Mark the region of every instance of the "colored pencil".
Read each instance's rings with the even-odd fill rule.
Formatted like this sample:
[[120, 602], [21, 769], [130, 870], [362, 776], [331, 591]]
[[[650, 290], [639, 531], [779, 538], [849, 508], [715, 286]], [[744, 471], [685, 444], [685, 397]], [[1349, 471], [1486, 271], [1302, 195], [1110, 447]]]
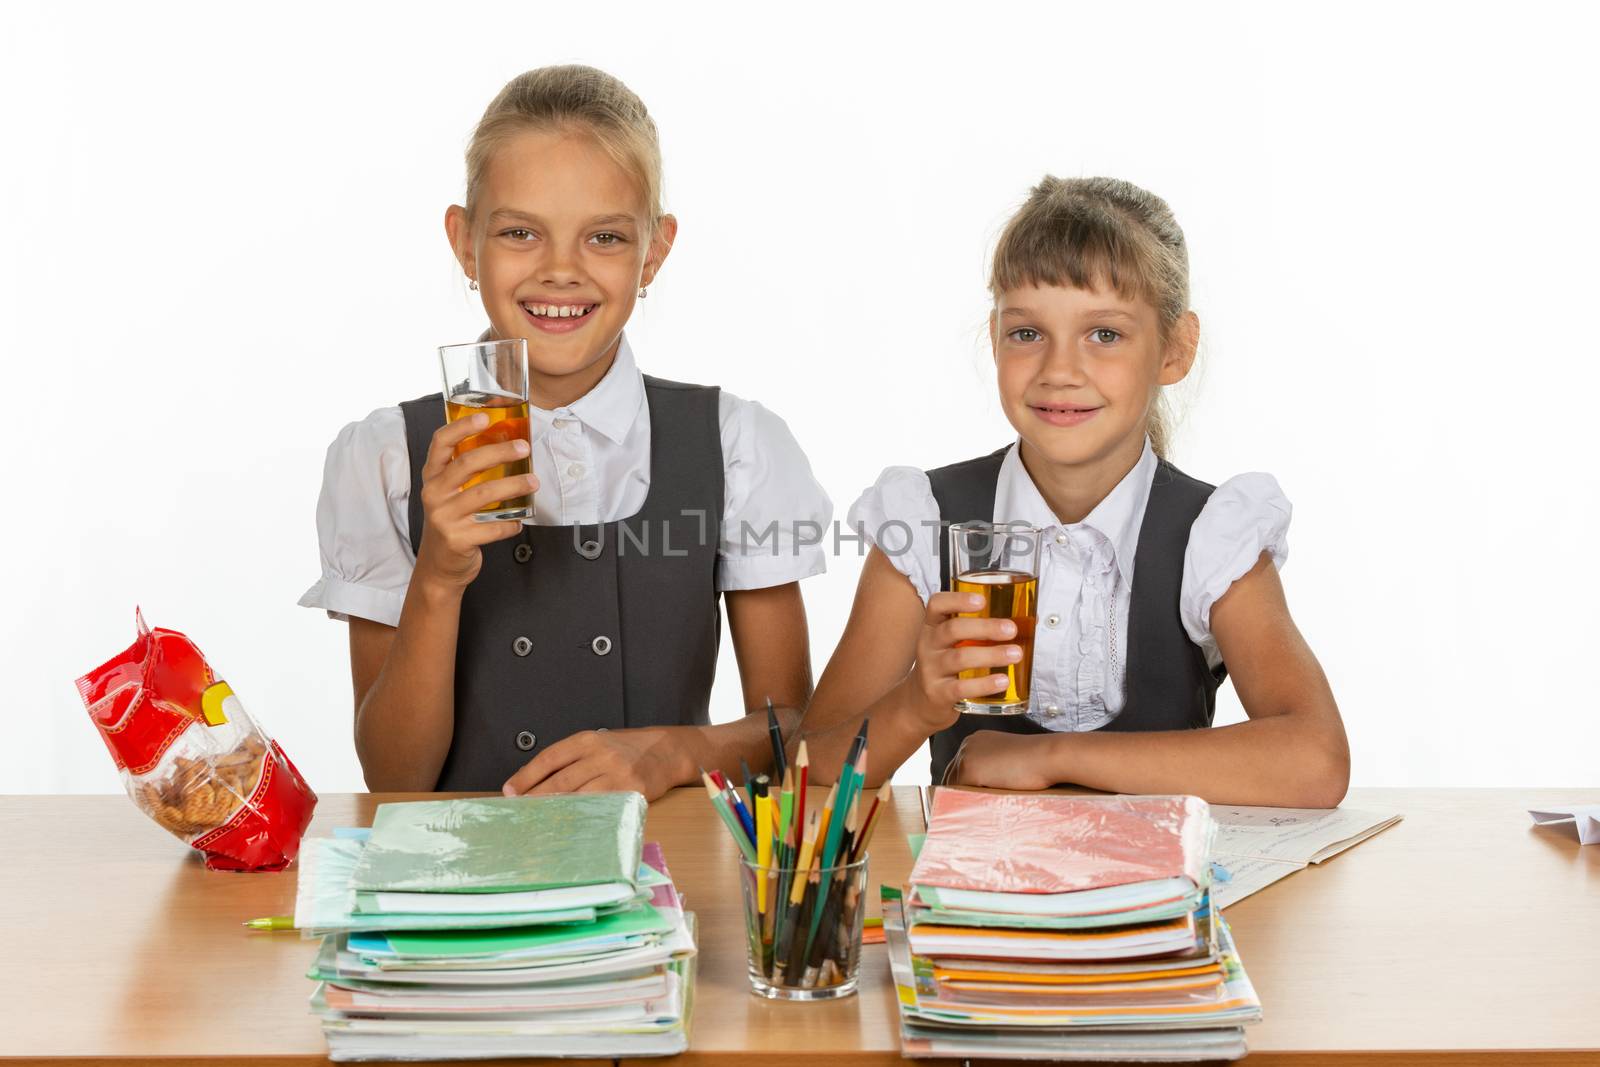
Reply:
[[812, 857], [814, 866], [822, 859], [827, 839], [831, 835], [839, 786], [837, 782], [832, 785], [820, 811], [820, 818], [817, 844]]
[[[806, 968], [802, 974], [802, 984], [814, 984], [824, 954], [834, 940], [834, 929], [849, 875], [847, 866], [843, 863], [830, 869], [825, 866], [821, 871], [822, 880], [819, 890], [822, 896], [813, 911], [811, 926], [805, 949]], [[852, 802], [844, 817], [836, 821], [842, 828], [840, 836], [841, 854], [847, 856], [858, 825], [859, 804]]]
[[864, 763], [867, 744], [867, 736], [870, 718], [864, 718], [861, 726], [852, 744], [840, 774], [840, 780], [846, 791], [842, 793], [839, 802], [841, 808], [847, 810], [855, 795], [864, 783], [865, 774]]
[[743, 856], [750, 862], [755, 862], [756, 854], [752, 843], [732, 811], [728, 806], [724, 794], [718, 788], [710, 776], [702, 769], [701, 773], [704, 785], [714, 807], [738, 845]]
[[819, 815], [814, 812], [811, 821], [805, 829], [788, 899], [784, 922], [778, 928], [775, 935], [775, 949], [771, 973], [776, 980], [779, 975], [786, 974], [807, 893], [809, 870], [817, 836]]
[[783, 970], [783, 981], [795, 987], [802, 984], [804, 975], [806, 950], [810, 940], [808, 931], [821, 906], [820, 876], [818, 870], [812, 865], [804, 884], [805, 888], [802, 906], [795, 918], [793, 932], [788, 944], [786, 965]]
[[[838, 792], [836, 800], [839, 810], [836, 816], [849, 810], [854, 795], [864, 778], [856, 769], [856, 763], [863, 756], [869, 720], [864, 719], [835, 787]], [[842, 818], [836, 817], [828, 832], [823, 851], [823, 866], [830, 867], [834, 865], [840, 836], [844, 828]]]
[[794, 812], [793, 777], [790, 768], [785, 768], [779, 791], [776, 828], [779, 847], [779, 866], [787, 866], [789, 862], [787, 852], [790, 842], [790, 834]]
[[859, 833], [851, 855], [852, 863], [864, 856], [882, 810], [890, 796], [891, 784], [886, 781], [876, 793]]
[[701, 771], [702, 785], [757, 880], [748, 899], [747, 925], [752, 964], [771, 982], [798, 988], [837, 985], [856, 969], [858, 951], [854, 934], [866, 905], [860, 866], [891, 793], [886, 782], [869, 798], [863, 794], [869, 758], [868, 723], [864, 718], [835, 779], [818, 805], [809, 803], [809, 753], [806, 741], [800, 738], [793, 761], [789, 759], [775, 708], [768, 702], [768, 724], [773, 762], [772, 773], [752, 773], [747, 759], [740, 759], [743, 787], [735, 786], [721, 770]]
[[753, 815], [744, 802], [739, 792], [720, 771], [711, 771], [712, 778], [723, 788], [725, 798], [736, 815], [738, 820], [744, 827], [753, 848], [756, 834]]
[[795, 764], [796, 772], [796, 809], [795, 819], [798, 826], [804, 827], [808, 800], [807, 796], [809, 769], [809, 758], [806, 742], [802, 739], [799, 744]]

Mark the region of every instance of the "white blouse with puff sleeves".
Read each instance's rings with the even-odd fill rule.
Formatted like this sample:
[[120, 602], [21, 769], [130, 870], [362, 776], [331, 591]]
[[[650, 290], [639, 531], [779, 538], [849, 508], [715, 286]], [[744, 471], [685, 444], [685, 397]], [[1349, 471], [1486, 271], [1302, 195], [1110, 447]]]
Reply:
[[[409, 537], [410, 463], [401, 408], [385, 407], [342, 429], [328, 450], [316, 517], [322, 575], [298, 601], [341, 620], [353, 616], [397, 626], [415, 560]], [[715, 578], [719, 591], [768, 588], [824, 572], [824, 549], [804, 532], [828, 527], [833, 515], [831, 501], [811, 473], [808, 460], [782, 419], [761, 405], [721, 391], [719, 398], [719, 426], [724, 466], [724, 520]], [[625, 337], [610, 371], [590, 392], [570, 405], [552, 410], [532, 408], [533, 470], [540, 480], [532, 523], [542, 525], [606, 524], [638, 513], [650, 485], [650, 413], [642, 378]], [[758, 543], [740, 533], [744, 523], [761, 532], [776, 525], [777, 536]]]
[[[1124, 708], [1125, 640], [1138, 538], [1158, 461], [1148, 441], [1136, 466], [1081, 523], [1063, 524], [1054, 516], [1024, 467], [1017, 444], [1004, 457], [996, 490], [994, 522], [1026, 522], [1044, 531], [1029, 717], [1056, 731], [1088, 731], [1107, 725]], [[1218, 485], [1193, 524], [1185, 553], [1179, 607], [1185, 630], [1214, 667], [1222, 659], [1210, 629], [1210, 607], [1267, 552], [1280, 569], [1286, 559], [1291, 505], [1271, 475], [1247, 472]], [[924, 602], [940, 588], [938, 509], [925, 471], [911, 467], [889, 467], [850, 509], [847, 521], [909, 579]]]

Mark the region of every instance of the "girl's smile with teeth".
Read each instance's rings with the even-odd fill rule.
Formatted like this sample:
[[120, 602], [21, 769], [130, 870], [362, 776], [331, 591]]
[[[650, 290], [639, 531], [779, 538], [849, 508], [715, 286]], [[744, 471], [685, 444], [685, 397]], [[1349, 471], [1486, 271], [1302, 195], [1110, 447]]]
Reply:
[[590, 313], [596, 305], [592, 304], [561, 305], [532, 302], [524, 302], [520, 305], [530, 316], [549, 318], [580, 318]]
[[598, 307], [599, 303], [556, 304], [533, 301], [522, 301], [519, 305], [528, 323], [536, 330], [545, 335], [565, 334], [581, 330], [588, 322]]

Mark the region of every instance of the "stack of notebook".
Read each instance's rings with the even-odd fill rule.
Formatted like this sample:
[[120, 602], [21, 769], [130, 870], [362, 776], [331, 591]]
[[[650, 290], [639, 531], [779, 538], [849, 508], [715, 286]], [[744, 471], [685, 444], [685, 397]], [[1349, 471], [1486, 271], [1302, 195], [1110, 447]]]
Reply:
[[1243, 1025], [1260, 1018], [1260, 1006], [1221, 915], [1209, 906], [1210, 848], [1215, 829], [1205, 802], [1193, 797], [1089, 797], [981, 794], [941, 788], [934, 797], [926, 840], [912, 842], [918, 858], [904, 892], [884, 886], [884, 926], [899, 995], [903, 1050], [913, 1056], [1174, 1061], [1239, 1058], [1245, 1054]]
[[645, 803], [636, 792], [382, 804], [370, 830], [349, 830], [305, 843], [296, 904], [295, 926], [323, 942], [309, 976], [319, 982], [312, 998], [334, 1059], [466, 1059], [539, 1055], [614, 1058], [678, 1053], [686, 1048], [695, 945], [692, 914], [684, 911], [658, 845], [642, 843]]

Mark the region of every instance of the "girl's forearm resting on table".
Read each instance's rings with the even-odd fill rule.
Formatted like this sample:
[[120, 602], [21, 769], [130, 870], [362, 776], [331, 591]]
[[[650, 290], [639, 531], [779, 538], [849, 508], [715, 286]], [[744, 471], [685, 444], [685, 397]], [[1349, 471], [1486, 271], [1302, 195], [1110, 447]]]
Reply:
[[1251, 570], [1237, 580], [1211, 608], [1211, 627], [1249, 721], [1212, 729], [1149, 733], [1087, 733], [1053, 736], [1045, 754], [1057, 779], [1099, 789], [1138, 793], [1187, 792], [1217, 803], [1324, 808], [1337, 806], [1347, 791], [1350, 761], [1345, 731], [1326, 675], [1292, 620], [1275, 565], [1264, 552]]
[[[398, 629], [393, 633], [379, 671], [364, 695], [359, 695], [355, 723], [355, 745], [368, 788], [377, 791], [428, 791], [434, 788], [454, 736], [454, 678], [461, 595], [460, 588], [437, 587], [415, 580], [408, 589]], [[354, 656], [356, 639], [352, 634], [352, 651]]]
[[1054, 780], [1111, 792], [1155, 794], [1182, 793], [1197, 795], [1213, 803], [1318, 808], [1336, 807], [1347, 791], [1350, 759], [1344, 733], [1335, 716], [1331, 729], [1321, 717], [1281, 713], [1212, 729], [1139, 733], [1061, 733], [1038, 738], [1048, 776]]

